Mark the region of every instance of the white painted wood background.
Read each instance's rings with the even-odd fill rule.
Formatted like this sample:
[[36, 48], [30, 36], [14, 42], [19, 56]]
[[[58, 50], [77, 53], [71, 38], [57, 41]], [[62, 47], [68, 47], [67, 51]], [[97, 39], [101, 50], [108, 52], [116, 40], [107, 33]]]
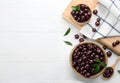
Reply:
[[[62, 18], [62, 13], [67, 5], [69, 4], [70, 0], [0, 0], [0, 83], [53, 83], [104, 83], [110, 83], [114, 82], [119, 83], [120, 79], [120, 75], [115, 71], [115, 75], [111, 80], [107, 81], [103, 81], [100, 77], [93, 80], [90, 80], [80, 79], [75, 75], [73, 73], [70, 67], [69, 62], [69, 56], [70, 52], [73, 47], [65, 45], [63, 41], [67, 40], [71, 41], [74, 45], [78, 43], [79, 42], [74, 39], [74, 34], [79, 33], [79, 30], [67, 22]], [[65, 31], [68, 27], [71, 27], [72, 31], [69, 36], [65, 37], [63, 37], [63, 35]], [[112, 60], [108, 63], [112, 64], [115, 59], [118, 56], [114, 55], [108, 60]], [[118, 65], [115, 70], [120, 69]]]

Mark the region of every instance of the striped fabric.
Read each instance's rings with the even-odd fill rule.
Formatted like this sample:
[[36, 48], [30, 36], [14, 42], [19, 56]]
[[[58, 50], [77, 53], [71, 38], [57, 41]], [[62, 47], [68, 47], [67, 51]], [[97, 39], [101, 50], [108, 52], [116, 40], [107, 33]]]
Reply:
[[[90, 22], [84, 26], [83, 27], [80, 31], [80, 33], [84, 34], [86, 36], [91, 39], [96, 39], [105, 37], [110, 36], [120, 36], [120, 0], [99, 0], [99, 3], [96, 8], [98, 10], [98, 14], [97, 15], [93, 15]], [[95, 26], [95, 23], [97, 18], [101, 18], [100, 26], [96, 27], [98, 26]], [[92, 29], [92, 28], [96, 28], [97, 32], [93, 32]]]

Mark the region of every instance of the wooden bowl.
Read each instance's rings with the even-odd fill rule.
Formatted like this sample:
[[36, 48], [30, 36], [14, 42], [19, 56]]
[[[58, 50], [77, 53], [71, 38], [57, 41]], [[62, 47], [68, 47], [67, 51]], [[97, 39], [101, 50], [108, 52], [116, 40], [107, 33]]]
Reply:
[[[81, 26], [87, 24], [90, 20], [92, 16], [92, 11], [89, 6], [88, 6], [90, 10], [91, 14], [91, 16], [87, 21], [83, 22], [78, 22], [74, 19], [72, 15], [70, 13], [71, 20], [76, 24], [77, 24]], [[85, 5], [86, 5], [86, 4], [85, 3]]]
[[[72, 56], [73, 52], [77, 46], [84, 44], [90, 43], [93, 44], [97, 45], [100, 49], [101, 47], [102, 52], [103, 51], [105, 59], [105, 63], [107, 64], [108, 62], [108, 58], [104, 50], [98, 43], [89, 41], [88, 42], [84, 42], [77, 45], [73, 48], [70, 54], [70, 64], [72, 68], [72, 69], [76, 75], [77, 74], [79, 77], [83, 78], [87, 78], [81, 74], [75, 70], [75, 69], [72, 65]], [[104, 67], [100, 72], [94, 75], [89, 77], [90, 78], [95, 78], [101, 75], [104, 71], [106, 67]]]

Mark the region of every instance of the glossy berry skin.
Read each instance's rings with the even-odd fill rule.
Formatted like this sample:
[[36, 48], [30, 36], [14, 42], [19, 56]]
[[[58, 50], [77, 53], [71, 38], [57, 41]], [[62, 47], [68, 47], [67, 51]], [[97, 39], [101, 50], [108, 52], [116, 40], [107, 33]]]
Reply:
[[76, 6], [80, 6], [80, 10], [79, 11], [77, 10], [73, 10], [72, 9], [71, 14], [74, 19], [75, 20], [80, 23], [88, 21], [92, 15], [91, 12], [90, 8], [86, 5], [84, 4], [80, 4]]
[[[79, 73], [83, 75], [84, 77], [88, 78], [96, 74], [95, 71], [95, 67], [94, 69], [92, 65], [98, 62], [96, 62], [96, 58], [97, 58], [102, 61], [105, 61], [104, 53], [102, 49], [98, 46], [96, 44], [88, 43], [83, 43], [85, 44], [81, 44], [76, 47], [73, 51], [72, 56], [72, 65], [75, 70]], [[101, 66], [99, 73], [103, 68]]]
[[96, 15], [97, 15], [98, 11], [95, 9], [94, 11], [93, 9], [93, 14]]

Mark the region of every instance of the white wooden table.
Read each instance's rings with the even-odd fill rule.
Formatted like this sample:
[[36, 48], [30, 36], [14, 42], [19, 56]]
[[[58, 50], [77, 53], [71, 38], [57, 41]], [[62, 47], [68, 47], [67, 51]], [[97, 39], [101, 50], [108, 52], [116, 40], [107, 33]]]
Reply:
[[[73, 73], [70, 67], [69, 62], [69, 56], [70, 52], [73, 47], [65, 45], [63, 41], [67, 40], [71, 41], [74, 45], [78, 43], [79, 42], [74, 39], [74, 34], [79, 33], [79, 30], [67, 22], [62, 18], [62, 13], [67, 5], [70, 1], [71, 0], [0, 0], [0, 83], [53, 83], [102, 83], [100, 82], [106, 83], [110, 83], [114, 82], [119, 83], [120, 79], [120, 75], [115, 71], [115, 75], [111, 80], [107, 81], [103, 81], [100, 77], [93, 80], [88, 80], [80, 79], [75, 75]], [[62, 37], [64, 33], [69, 26], [72, 30], [69, 36], [65, 37]], [[109, 64], [112, 64], [115, 59], [118, 56], [114, 55], [109, 59]], [[115, 70], [120, 69], [119, 63]]]

